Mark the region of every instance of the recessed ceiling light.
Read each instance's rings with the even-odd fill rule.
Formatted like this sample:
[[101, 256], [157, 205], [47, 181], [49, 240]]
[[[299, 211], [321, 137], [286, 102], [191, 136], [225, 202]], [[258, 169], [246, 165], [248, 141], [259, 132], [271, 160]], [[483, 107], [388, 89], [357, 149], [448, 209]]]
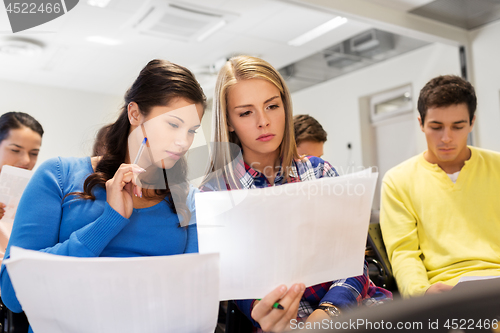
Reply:
[[87, 37], [86, 40], [92, 42], [107, 45], [113, 46], [121, 44], [122, 42], [118, 40], [100, 36], [89, 36], [91, 37]]
[[107, 6], [111, 0], [88, 0], [87, 3], [92, 6], [103, 8]]
[[15, 56], [33, 56], [38, 54], [43, 51], [43, 46], [37, 43], [25, 40], [8, 40], [0, 42], [0, 54]]
[[295, 46], [300, 46], [338, 27], [344, 24], [348, 21], [347, 18], [337, 16], [337, 17], [311, 30], [288, 42], [288, 45]]

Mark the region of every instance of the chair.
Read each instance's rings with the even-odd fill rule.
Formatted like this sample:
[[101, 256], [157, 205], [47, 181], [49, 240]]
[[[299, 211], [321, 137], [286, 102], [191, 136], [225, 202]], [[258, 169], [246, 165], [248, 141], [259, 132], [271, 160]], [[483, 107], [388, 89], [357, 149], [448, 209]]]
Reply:
[[9, 310], [4, 304], [0, 297], [0, 332], [5, 333], [27, 333], [29, 329], [29, 323], [27, 318], [24, 312], [19, 313], [15, 313]]
[[226, 324], [225, 333], [248, 333], [252, 332], [254, 327], [252, 323], [239, 309], [234, 301], [228, 301], [227, 311], [226, 316]]
[[376, 223], [370, 223], [369, 227], [367, 243], [369, 250], [365, 258], [370, 267], [375, 267], [377, 273], [370, 277], [375, 284], [380, 287], [393, 291], [397, 290], [397, 286], [392, 272], [392, 268], [387, 255], [381, 232], [380, 225], [377, 221]]

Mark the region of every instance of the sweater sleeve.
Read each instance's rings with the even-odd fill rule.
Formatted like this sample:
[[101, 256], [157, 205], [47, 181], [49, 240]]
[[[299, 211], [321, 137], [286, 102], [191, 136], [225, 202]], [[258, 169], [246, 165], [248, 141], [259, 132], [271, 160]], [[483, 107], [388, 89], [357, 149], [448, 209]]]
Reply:
[[427, 271], [421, 259], [422, 253], [419, 244], [419, 239], [417, 229], [417, 219], [411, 212], [406, 205], [400, 193], [396, 188], [391, 178], [387, 175], [384, 179], [382, 186], [381, 205], [380, 223], [384, 241], [389, 259], [391, 262], [395, 278], [402, 296], [406, 297], [422, 295], [431, 286], [427, 276]]
[[[5, 259], [10, 256], [10, 247], [13, 246], [60, 255], [80, 257], [97, 257], [111, 240], [122, 230], [129, 220], [124, 218], [106, 203], [104, 211], [96, 220], [73, 232], [68, 239], [62, 242], [59, 241], [59, 232], [62, 215], [62, 202], [64, 197], [62, 183], [63, 175], [62, 164], [60, 158], [54, 158], [43, 163], [34, 174], [28, 184], [23, 194], [18, 207], [12, 232], [6, 252]], [[4, 264], [2, 265], [0, 276], [2, 299], [9, 309], [15, 312], [21, 312], [22, 308], [17, 299], [9, 276]]]
[[392, 293], [382, 288], [376, 286], [369, 280], [369, 272], [367, 264], [365, 260], [364, 264], [363, 275], [340, 280], [333, 281], [332, 285], [327, 293], [320, 301], [320, 305], [325, 303], [337, 306], [338, 308], [346, 310], [349, 309], [353, 309], [364, 303], [374, 305], [378, 303], [380, 304], [388, 300], [392, 300]]

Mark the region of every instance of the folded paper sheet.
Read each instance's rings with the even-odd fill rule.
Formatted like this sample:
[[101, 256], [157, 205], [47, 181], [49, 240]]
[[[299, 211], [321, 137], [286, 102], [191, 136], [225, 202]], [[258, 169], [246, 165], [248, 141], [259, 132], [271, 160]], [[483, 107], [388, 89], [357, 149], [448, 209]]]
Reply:
[[457, 284], [453, 287], [453, 291], [466, 289], [471, 287], [473, 285], [481, 285], [484, 280], [496, 279], [500, 279], [500, 276], [464, 276], [459, 279], [459, 280]]
[[363, 262], [373, 197], [378, 174], [365, 171], [334, 178], [325, 178], [312, 181], [258, 189], [197, 193], [196, 200], [199, 246], [200, 253], [220, 253], [221, 266], [220, 287], [220, 300], [237, 299], [260, 298], [281, 284], [291, 285], [297, 282], [302, 282], [309, 286], [329, 281], [363, 274]]
[[10, 235], [10, 231], [21, 196], [33, 173], [32, 171], [19, 168], [7, 165], [2, 167], [2, 171], [0, 174], [0, 201], [6, 205], [4, 217], [0, 220], [3, 224], [10, 223], [9, 235]]
[[215, 254], [200, 255], [195, 254], [155, 257], [121, 258], [79, 258], [59, 256], [12, 247], [11, 258], [5, 261], [17, 296], [27, 315], [34, 332], [39, 333], [108, 333], [119, 332], [156, 333], [175, 332], [212, 333], [215, 329], [218, 314], [219, 256]]

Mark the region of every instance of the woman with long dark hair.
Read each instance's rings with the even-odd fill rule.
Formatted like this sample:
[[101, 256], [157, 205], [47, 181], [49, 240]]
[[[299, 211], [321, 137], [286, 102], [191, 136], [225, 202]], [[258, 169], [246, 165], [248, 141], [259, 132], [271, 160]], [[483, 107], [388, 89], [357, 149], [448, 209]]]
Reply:
[[[19, 205], [6, 257], [12, 245], [54, 254], [79, 257], [123, 257], [173, 255], [198, 251], [194, 206], [194, 188], [189, 186], [186, 177], [186, 163], [183, 156], [190, 147], [204, 111], [206, 100], [203, 91], [191, 72], [185, 68], [166, 61], [152, 60], [141, 72], [125, 96], [124, 106], [118, 118], [109, 128], [104, 138], [105, 152], [103, 156], [79, 158], [53, 158], [42, 164], [33, 176], [24, 193]], [[23, 311], [6, 270], [3, 265], [0, 274], [2, 298], [9, 309], [15, 312]]]

